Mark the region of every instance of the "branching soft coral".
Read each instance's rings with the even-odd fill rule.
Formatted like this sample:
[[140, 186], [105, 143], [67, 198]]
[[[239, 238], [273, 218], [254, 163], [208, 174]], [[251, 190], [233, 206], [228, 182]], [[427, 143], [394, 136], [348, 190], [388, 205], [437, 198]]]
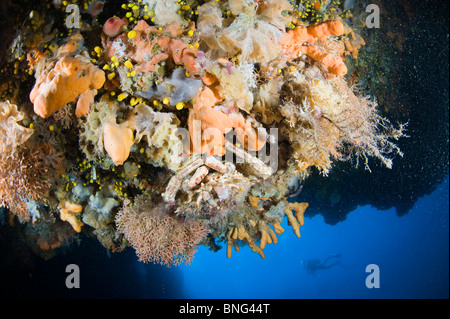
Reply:
[[62, 154], [55, 151], [53, 147], [48, 144], [44, 144], [37, 146], [19, 147], [9, 156], [0, 155], [0, 203], [5, 204], [14, 213], [27, 221], [30, 219], [30, 214], [26, 208], [25, 199], [32, 199], [38, 201], [45, 201], [49, 194], [48, 193], [55, 179], [64, 171], [63, 158]]
[[398, 147], [390, 139], [397, 139], [404, 134], [404, 124], [396, 129], [385, 119], [377, 114], [376, 103], [364, 98], [357, 96], [341, 77], [336, 78], [326, 81], [299, 74], [294, 76], [282, 86], [281, 97], [284, 106], [280, 110], [289, 126], [281, 130], [292, 144], [293, 156], [297, 161], [299, 170], [304, 171], [309, 167], [314, 166], [326, 175], [331, 167], [333, 159], [340, 160], [348, 160], [355, 156], [357, 161], [362, 158], [368, 170], [368, 157], [376, 157], [389, 169], [393, 163], [387, 156], [392, 153], [402, 154]]
[[158, 204], [154, 202], [154, 199], [141, 195], [136, 197], [135, 205], [125, 206], [120, 210], [116, 217], [116, 223], [118, 230], [124, 234], [126, 239], [135, 249], [140, 261], [145, 262], [153, 262], [168, 266], [177, 265], [184, 263], [189, 265], [196, 252], [196, 247], [207, 233], [200, 221], [185, 220], [181, 220], [169, 212], [167, 206], [163, 203]]

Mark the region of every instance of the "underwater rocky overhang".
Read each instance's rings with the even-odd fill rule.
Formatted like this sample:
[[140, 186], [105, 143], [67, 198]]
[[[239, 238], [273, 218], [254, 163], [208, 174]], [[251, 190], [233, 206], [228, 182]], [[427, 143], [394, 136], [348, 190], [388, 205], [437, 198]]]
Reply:
[[[380, 101], [380, 108], [392, 122], [409, 122], [408, 131], [409, 139], [400, 139], [397, 143], [406, 155], [404, 158], [396, 158], [392, 170], [385, 168], [375, 162], [370, 163], [372, 173], [365, 172], [362, 167], [358, 170], [354, 169], [354, 165], [344, 162], [335, 162], [327, 177], [313, 173], [302, 183], [303, 187], [298, 199], [309, 203], [309, 208], [305, 211], [307, 217], [317, 214], [323, 214], [326, 223], [334, 224], [345, 219], [346, 215], [359, 205], [369, 204], [379, 208], [386, 209], [392, 207], [396, 207], [399, 214], [406, 213], [417, 198], [431, 191], [448, 172], [448, 136], [448, 124], [442, 123], [442, 118], [449, 117], [428, 117], [425, 121], [423, 113], [436, 113], [436, 106], [431, 103], [424, 103], [420, 105], [414, 103], [404, 87], [404, 83], [412, 84], [407, 81], [395, 83], [395, 88], [390, 90], [387, 85], [376, 83], [394, 79], [398, 73], [408, 74], [408, 68], [402, 59], [402, 55], [410, 53], [422, 44], [413, 41], [414, 34], [405, 35], [406, 25], [415, 23], [411, 20], [405, 20], [403, 25], [405, 29], [400, 29], [393, 27], [389, 30], [394, 33], [394, 37], [387, 36], [371, 37], [370, 33], [361, 32], [367, 43], [367, 47], [361, 49], [356, 62], [348, 57], [349, 73], [346, 79], [351, 79], [358, 75], [371, 93], [377, 96], [384, 96], [395, 93], [396, 99]], [[12, 85], [6, 83], [9, 77], [14, 78], [14, 67], [21, 56], [10, 61], [9, 46], [4, 46], [0, 55], [2, 59], [1, 69], [6, 71], [1, 75], [3, 84], [7, 89], [3, 89], [4, 97], [15, 98], [24, 110], [32, 114], [30, 103], [27, 99], [27, 95], [20, 92], [30, 92], [34, 85], [35, 80], [33, 76], [29, 77], [23, 74], [23, 69], [17, 67], [20, 78], [16, 77]], [[370, 69], [371, 63], [369, 54], [364, 54], [365, 50], [372, 50], [386, 46], [386, 41], [392, 41], [388, 45], [392, 51], [392, 47], [404, 45], [406, 52], [387, 56], [378, 54], [379, 59], [385, 59], [383, 63], [391, 63], [388, 65], [405, 65], [405, 69], [398, 68], [391, 68], [390, 75], [385, 75], [384, 78], [372, 77], [377, 80], [369, 80], [372, 74]], [[95, 127], [96, 130], [103, 130], [103, 141], [112, 141], [112, 146], [117, 140], [114, 136], [122, 136], [124, 131], [130, 138], [134, 131], [140, 132], [138, 136], [145, 137], [151, 136], [145, 130], [123, 114], [115, 115], [114, 120], [109, 122], [108, 127]], [[23, 1], [21, 5], [6, 2], [2, 2], [2, 12], [5, 16], [1, 30], [14, 29], [15, 24], [30, 18], [30, 12], [26, 8], [35, 8], [35, 19], [39, 24], [39, 10], [39, 5], [35, 7], [36, 2]], [[107, 207], [112, 210], [117, 210], [118, 203], [123, 201], [124, 197], [120, 195], [116, 197], [107, 195], [103, 197], [95, 195], [89, 202], [89, 214], [86, 214], [86, 221], [90, 221], [92, 228], [97, 229], [96, 225], [92, 219], [102, 208]], [[68, 203], [62, 202], [59, 208], [60, 216], [56, 215], [57, 224], [63, 228], [58, 231], [65, 232], [77, 231], [84, 228], [76, 217], [78, 207], [71, 207], [72, 211], [67, 209]], [[223, 240], [235, 234], [236, 238], [247, 240], [254, 250], [259, 250], [250, 238], [256, 234], [248, 234], [248, 230], [252, 223], [251, 220], [247, 226], [247, 233], [241, 231], [238, 225], [233, 225], [228, 233], [217, 232], [208, 238], [208, 243], [213, 249], [216, 245], [213, 237], [219, 237]], [[87, 171], [92, 170], [89, 162], [97, 160], [99, 156], [105, 158], [105, 154], [100, 154], [96, 152], [91, 152], [92, 146], [99, 142], [98, 138], [94, 140], [86, 134], [79, 137], [90, 145], [83, 154], [88, 157], [88, 162], [75, 163]], [[179, 104], [180, 112], [176, 113], [178, 118], [165, 118], [163, 124], [155, 129], [159, 132], [178, 126], [178, 121], [183, 122], [189, 121], [186, 108]], [[119, 12], [125, 14], [120, 4], [105, 0], [103, 10], [99, 13], [97, 18], [100, 24], [105, 23], [108, 18]], [[208, 67], [208, 71], [221, 81], [227, 81], [223, 74], [236, 72], [233, 65], [229, 65], [226, 61], [221, 61]], [[95, 25], [91, 26], [95, 32], [82, 32], [85, 43], [92, 50], [98, 54], [94, 48], [103, 46], [96, 35], [102, 32], [100, 27]], [[80, 127], [87, 127], [96, 121], [95, 115], [109, 115], [113, 114], [101, 111], [101, 103], [109, 103], [105, 100], [99, 101], [98, 96], [91, 110], [91, 116], [86, 117], [86, 123], [83, 119]], [[132, 145], [129, 141], [126, 148], [118, 153], [117, 149], [104, 147], [106, 152], [117, 163], [122, 163], [128, 158]], [[154, 152], [141, 143], [137, 153], [143, 152], [154, 160], [152, 164], [156, 164], [167, 168], [170, 164], [169, 169], [176, 169], [173, 163], [168, 163], [166, 157], [153, 158]], [[251, 102], [246, 90], [237, 93], [232, 92], [224, 98], [240, 100], [239, 108], [244, 112]], [[55, 18], [54, 24], [57, 28], [64, 28], [61, 10], [50, 5], [47, 17]], [[406, 15], [398, 11], [404, 10], [409, 13], [407, 6], [389, 6], [380, 4], [386, 14], [391, 14], [396, 17]], [[40, 242], [43, 248], [56, 247], [63, 238], [48, 238]], [[417, 145], [434, 145], [434, 150], [439, 148], [440, 152], [417, 152]], [[111, 223], [113, 219], [107, 209], [102, 213], [102, 222]], [[139, 173], [141, 169], [129, 162], [127, 169], [128, 174]], [[422, 83], [420, 78], [414, 77], [417, 81], [416, 88], [423, 88], [422, 96], [426, 97], [427, 87]], [[10, 37], [15, 33], [1, 32], [6, 44], [15, 40]], [[170, 214], [177, 214], [171, 207], [161, 203], [160, 209]], [[437, 133], [424, 130], [424, 125], [428, 126], [443, 127]], [[127, 242], [121, 243], [105, 243], [114, 249], [120, 250]], [[98, 231], [94, 235], [110, 240], [111, 230], [102, 234]], [[157, 108], [155, 114], [148, 110], [149, 117], [162, 117]], [[221, 196], [230, 196], [222, 189], [217, 188], [215, 192]], [[120, 79], [126, 82], [129, 75], [121, 70]], [[114, 76], [106, 79], [109, 86], [114, 88]], [[134, 104], [129, 97], [116, 93], [128, 103]], [[12, 22], [13, 18], [5, 13], [15, 11], [17, 20]], [[240, 119], [233, 121], [235, 129], [244, 122]], [[52, 118], [50, 126], [54, 128], [61, 124]], [[63, 218], [73, 226], [72, 231], [68, 223], [60, 223], [59, 217]], [[154, 143], [159, 143], [159, 141], [144, 138], [143, 142]], [[113, 74], [106, 70], [104, 65], [112, 66], [108, 63], [101, 66], [107, 75]], [[205, 109], [203, 105], [197, 111], [196, 118], [200, 118], [200, 111]], [[57, 40], [60, 45], [64, 43], [66, 35]], [[159, 176], [147, 176], [157, 183]], [[440, 113], [448, 115], [448, 109], [444, 107]], [[79, 155], [80, 152], [69, 147], [69, 151]], [[120, 41], [117, 41], [110, 46], [120, 47]], [[140, 103], [135, 104], [137, 109], [144, 110]], [[249, 59], [255, 58], [249, 52], [245, 51]], [[285, 87], [283, 92], [292, 92], [290, 87]], [[402, 35], [410, 41], [405, 43], [401, 40]], [[213, 92], [215, 80], [209, 84]], [[117, 189], [121, 192], [121, 185], [118, 179]], [[423, 165], [424, 162], [436, 163], [436, 165]], [[267, 29], [277, 33], [272, 27], [266, 25]], [[105, 167], [95, 171], [100, 175]], [[267, 223], [263, 226], [257, 226], [265, 229], [271, 223]], [[322, 168], [328, 169], [328, 164], [324, 162]], [[149, 163], [140, 165], [150, 169]], [[398, 109], [402, 111], [407, 110], [407, 115], [400, 113]], [[197, 223], [188, 226], [192, 228], [198, 227]], [[424, 105], [430, 107], [429, 111], [423, 109]], [[75, 185], [69, 185], [68, 189], [75, 189]], [[135, 56], [134, 63], [139, 63], [139, 59]], [[190, 52], [186, 51], [186, 57], [192, 56]], [[159, 170], [170, 175], [169, 170]], [[83, 19], [86, 19], [87, 12], [83, 12]], [[306, 53], [313, 60], [315, 55]], [[175, 64], [189, 66], [185, 62]], [[160, 256], [161, 260], [166, 260], [167, 256]], [[67, 120], [68, 127], [74, 123]], [[21, 43], [16, 39], [16, 48]], [[53, 154], [52, 150], [48, 147], [47, 152]], [[254, 139], [256, 146], [260, 139]], [[163, 193], [164, 189], [159, 188], [158, 192]], [[270, 241], [277, 237], [270, 235]], [[49, 132], [39, 132], [43, 136]], [[236, 174], [234, 178], [239, 179], [240, 175]], [[150, 184], [146, 179], [144, 186]], [[355, 8], [355, 17], [359, 9]], [[446, 142], [447, 148], [441, 148]], [[244, 183], [238, 187], [247, 187]], [[94, 59], [101, 57], [94, 54]], [[161, 97], [161, 104], [166, 105]], [[212, 155], [217, 155], [215, 148]], [[192, 243], [199, 243], [195, 238]], [[125, 33], [131, 41], [133, 38]], [[387, 71], [386, 65], [382, 72]], [[161, 179], [160, 183], [168, 182]], [[352, 70], [352, 64], [357, 65]], [[224, 145], [218, 144], [219, 149]], [[421, 168], [417, 174], [417, 167]], [[199, 173], [205, 171], [204, 167]], [[183, 226], [182, 232], [187, 228]], [[190, 247], [185, 248], [191, 252]], [[236, 6], [233, 10], [239, 10]], [[396, 104], [396, 100], [402, 102]], [[77, 158], [71, 158], [72, 162]], [[258, 207], [258, 201], [254, 204]], [[183, 240], [181, 237], [175, 240]], [[190, 255], [186, 254], [188, 260]], [[204, 41], [211, 41], [210, 38]], [[76, 184], [77, 181], [70, 181]], [[101, 191], [96, 194], [103, 194]], [[191, 42], [193, 47], [195, 42]], [[223, 49], [219, 43], [219, 48]], [[172, 47], [169, 43], [168, 48]], [[327, 69], [331, 72], [332, 68]], [[286, 69], [283, 73], [290, 70]], [[125, 170], [120, 172], [126, 173]]]

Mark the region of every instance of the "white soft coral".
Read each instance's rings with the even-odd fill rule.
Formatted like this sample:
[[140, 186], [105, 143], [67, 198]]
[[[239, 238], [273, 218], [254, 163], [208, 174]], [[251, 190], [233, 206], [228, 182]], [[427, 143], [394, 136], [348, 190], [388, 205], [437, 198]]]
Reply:
[[[287, 0], [269, 0], [265, 2], [263, 6], [258, 7], [257, 3], [252, 1], [230, 0], [229, 3], [231, 13], [236, 16], [229, 26], [222, 29], [222, 22], [218, 4], [214, 2], [209, 2], [203, 5], [199, 9], [199, 26], [203, 31], [202, 38], [208, 45], [210, 49], [209, 54], [211, 58], [226, 57], [230, 57], [240, 53], [240, 60], [251, 63], [263, 63], [268, 62], [277, 57], [281, 49], [278, 42], [285, 32], [285, 25], [290, 18], [284, 16], [283, 12], [292, 8]], [[214, 13], [214, 18], [211, 18], [211, 13]]]
[[14, 149], [18, 145], [23, 144], [33, 134], [34, 130], [29, 128], [26, 128], [17, 123], [24, 118], [24, 113], [19, 111], [18, 110], [16, 105], [12, 104], [8, 101], [4, 102], [0, 102], [0, 139], [1, 145], [0, 147], [2, 154], [6, 154]]

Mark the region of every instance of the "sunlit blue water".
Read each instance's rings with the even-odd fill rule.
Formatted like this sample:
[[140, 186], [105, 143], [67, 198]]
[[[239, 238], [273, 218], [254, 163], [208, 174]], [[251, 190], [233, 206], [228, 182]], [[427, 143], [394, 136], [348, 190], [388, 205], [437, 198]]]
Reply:
[[[306, 220], [301, 230], [302, 236], [299, 240], [285, 222], [285, 233], [279, 236], [279, 243], [266, 246], [265, 252], [267, 259], [263, 260], [246, 246], [239, 252], [233, 251], [232, 259], [226, 259], [224, 250], [214, 254], [205, 248], [200, 248], [193, 264], [187, 267], [182, 267], [184, 293], [187, 298], [448, 298], [449, 280], [449, 188], [448, 178], [433, 194], [421, 198], [410, 212], [402, 217], [398, 217], [393, 210], [379, 211], [369, 207], [361, 207], [349, 214], [347, 220], [334, 226], [326, 225], [319, 216]], [[329, 261], [339, 260], [340, 264], [326, 270], [318, 270], [315, 275], [308, 273], [301, 264], [301, 260], [322, 259], [338, 253], [342, 256]], [[375, 264], [379, 266], [380, 274], [380, 288], [367, 289], [365, 282], [368, 275], [365, 271], [368, 264]]]

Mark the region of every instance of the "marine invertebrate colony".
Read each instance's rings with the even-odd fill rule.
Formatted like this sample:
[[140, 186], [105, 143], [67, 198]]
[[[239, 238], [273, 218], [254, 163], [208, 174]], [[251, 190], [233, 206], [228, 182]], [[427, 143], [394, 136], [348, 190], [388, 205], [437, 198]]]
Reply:
[[[314, 168], [326, 175], [338, 160], [362, 159], [367, 169], [369, 157], [376, 157], [389, 168], [392, 164], [389, 153], [401, 153], [392, 140], [402, 136], [403, 125], [396, 129], [378, 113], [375, 101], [359, 96], [346, 82], [345, 48], [350, 48], [348, 35], [358, 38], [336, 10], [323, 21], [315, 23], [303, 18], [299, 8], [287, 0], [165, 1], [145, 0], [125, 3], [115, 15], [98, 20], [100, 7], [94, 10], [86, 1], [78, 1], [94, 20], [84, 22], [78, 33], [74, 29], [62, 30], [56, 38], [48, 35], [49, 27], [40, 29], [36, 40], [23, 43], [24, 56], [28, 56], [33, 85], [28, 100], [18, 100], [16, 105], [8, 101], [0, 103], [0, 135], [3, 150], [0, 159], [0, 200], [22, 221], [63, 222], [77, 233], [91, 230], [108, 250], [121, 251], [128, 245], [134, 248], [141, 261], [160, 263], [168, 266], [191, 262], [198, 244], [205, 244], [218, 251], [220, 242], [226, 242], [227, 257], [244, 242], [263, 258], [265, 245], [278, 242], [277, 236], [285, 232], [281, 225], [285, 216], [298, 238], [308, 203], [293, 203], [287, 199], [295, 190], [294, 184], [305, 179]], [[64, 6], [54, 8], [64, 16]], [[12, 185], [19, 179], [18, 192]], [[52, 245], [41, 243], [47, 250]]]
[[44, 118], [48, 117], [68, 103], [78, 98], [76, 113], [77, 116], [85, 115], [89, 112], [89, 108], [97, 92], [103, 85], [105, 81], [104, 72], [96, 67], [86, 58], [79, 56], [72, 57], [68, 55], [76, 52], [78, 44], [76, 40], [79, 36], [69, 39], [68, 43], [61, 47], [58, 53], [54, 59], [58, 61], [49, 62], [45, 69], [37, 78], [36, 84], [30, 94], [30, 99], [34, 106], [35, 113]]

